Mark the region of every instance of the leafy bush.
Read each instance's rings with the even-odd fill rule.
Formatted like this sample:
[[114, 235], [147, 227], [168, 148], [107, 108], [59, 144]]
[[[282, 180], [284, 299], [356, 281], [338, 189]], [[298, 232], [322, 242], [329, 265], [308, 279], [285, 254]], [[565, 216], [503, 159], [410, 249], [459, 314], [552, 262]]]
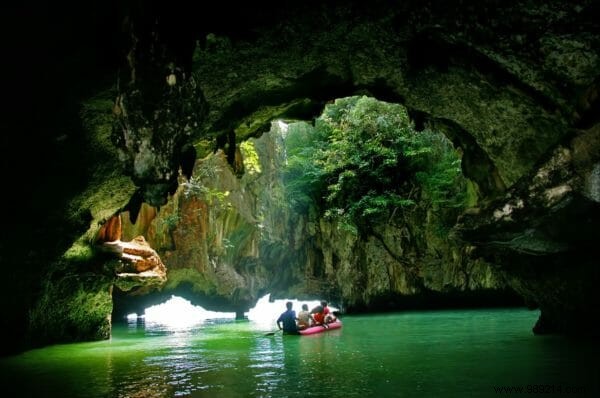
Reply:
[[397, 209], [415, 206], [417, 202], [436, 207], [460, 207], [464, 201], [465, 184], [461, 172], [460, 159], [450, 142], [441, 134], [430, 131], [417, 132], [410, 121], [406, 109], [401, 105], [388, 103], [364, 96], [339, 99], [325, 107], [322, 115], [316, 119], [314, 131], [306, 128], [289, 130], [286, 142], [288, 161], [286, 173], [286, 188], [293, 205], [298, 205], [305, 208], [315, 202], [325, 216], [339, 219], [353, 226], [368, 227], [372, 223], [384, 220]]
[[452, 144], [444, 135], [425, 129], [416, 136], [420, 147], [429, 149], [416, 159], [412, 167], [415, 171], [415, 182], [422, 188], [423, 198], [436, 207], [460, 208], [465, 206], [467, 201], [467, 189], [466, 180], [462, 174], [461, 161]]
[[299, 211], [307, 211], [315, 204], [319, 204], [321, 197], [321, 193], [324, 188], [324, 184], [321, 167], [316, 164], [313, 160], [317, 157], [317, 152], [323, 149], [327, 142], [325, 138], [320, 136], [318, 131], [315, 131], [313, 127], [307, 123], [303, 122], [290, 124], [288, 127], [288, 132], [285, 139], [286, 155], [286, 166], [284, 174], [284, 185], [288, 203], [293, 208]]

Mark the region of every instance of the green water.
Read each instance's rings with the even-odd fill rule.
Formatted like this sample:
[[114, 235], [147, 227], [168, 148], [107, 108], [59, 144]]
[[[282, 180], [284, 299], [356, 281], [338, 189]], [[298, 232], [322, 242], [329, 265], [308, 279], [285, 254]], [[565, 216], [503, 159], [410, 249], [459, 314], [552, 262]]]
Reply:
[[[530, 332], [539, 312], [522, 309], [490, 309], [417, 312], [367, 316], [345, 316], [343, 328], [312, 336], [266, 336], [270, 326], [247, 321], [214, 321], [174, 331], [161, 326], [136, 323], [115, 325], [111, 341], [58, 345], [30, 351], [17, 356], [0, 359], [0, 380], [3, 396], [28, 397], [176, 397], [385, 397], [439, 396], [468, 397], [508, 395], [580, 397], [597, 395], [598, 391], [598, 347], [596, 342], [569, 339], [555, 336], [535, 336]], [[523, 393], [500, 394], [499, 387], [523, 387]]]

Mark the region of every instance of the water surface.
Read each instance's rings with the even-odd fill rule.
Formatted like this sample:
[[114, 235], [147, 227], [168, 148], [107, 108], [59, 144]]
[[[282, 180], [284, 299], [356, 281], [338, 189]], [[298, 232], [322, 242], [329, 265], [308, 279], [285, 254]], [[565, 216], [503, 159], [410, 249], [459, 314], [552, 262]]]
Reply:
[[59, 345], [33, 350], [16, 356], [0, 359], [0, 385], [3, 391], [16, 391], [10, 396], [27, 397], [395, 397], [482, 397], [503, 395], [580, 397], [595, 396], [598, 392], [598, 345], [594, 342], [551, 336], [533, 336], [531, 328], [540, 313], [523, 309], [490, 309], [413, 312], [380, 315], [343, 317], [344, 328], [312, 336], [264, 335], [274, 329], [270, 325], [234, 320], [211, 321], [174, 330], [161, 325], [138, 322], [115, 324], [112, 338], [108, 341]]

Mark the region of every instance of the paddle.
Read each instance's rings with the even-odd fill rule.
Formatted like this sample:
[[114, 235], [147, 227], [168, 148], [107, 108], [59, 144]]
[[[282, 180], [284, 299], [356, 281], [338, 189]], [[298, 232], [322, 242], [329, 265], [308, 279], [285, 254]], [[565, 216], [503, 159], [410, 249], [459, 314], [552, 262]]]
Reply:
[[276, 334], [277, 332], [281, 332], [282, 331], [281, 329], [273, 332], [271, 332], [265, 333], [265, 336], [272, 336]]

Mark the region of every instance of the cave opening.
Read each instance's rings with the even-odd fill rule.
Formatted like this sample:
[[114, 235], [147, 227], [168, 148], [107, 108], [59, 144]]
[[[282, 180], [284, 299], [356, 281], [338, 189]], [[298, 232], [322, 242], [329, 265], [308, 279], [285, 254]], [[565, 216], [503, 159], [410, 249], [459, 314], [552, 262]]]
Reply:
[[143, 323], [145, 328], [164, 328], [168, 330], [176, 330], [193, 328], [200, 325], [208, 320], [235, 319], [236, 315], [234, 312], [223, 312], [207, 310], [201, 306], [194, 305], [188, 300], [179, 296], [173, 295], [167, 301], [144, 308], [143, 313], [140, 314], [134, 313], [127, 314], [126, 318], [128, 323]]
[[283, 182], [287, 200], [295, 201], [307, 210], [311, 201], [327, 218], [350, 214], [357, 228], [368, 226], [375, 216], [382, 215], [391, 220], [397, 211], [415, 204], [414, 190], [435, 209], [452, 209], [446, 221], [449, 227], [454, 224], [460, 212], [476, 205], [482, 191], [487, 191], [487, 184], [481, 189], [476, 178], [464, 170], [462, 140], [452, 133], [452, 129], [430, 120], [421, 112], [414, 111], [397, 102], [386, 102], [368, 94], [330, 99], [317, 116], [308, 121], [274, 119], [271, 123], [282, 137], [285, 161]]
[[[207, 310], [200, 305], [195, 305], [189, 300], [181, 296], [173, 295], [168, 300], [144, 308], [141, 313], [130, 313], [118, 319], [113, 319], [115, 323], [127, 323], [128, 327], [142, 327], [147, 330], [173, 331], [190, 330], [202, 327], [204, 323], [215, 323], [245, 320], [254, 323], [259, 328], [267, 328], [273, 325], [274, 320], [285, 308], [287, 302], [292, 302], [294, 310], [298, 311], [305, 304], [311, 309], [320, 305], [320, 300], [313, 299], [283, 298], [271, 298], [271, 294], [267, 293], [257, 300], [256, 304], [246, 311], [242, 312], [243, 316], [234, 312], [227, 312]], [[329, 306], [331, 311], [338, 312], [341, 310], [334, 306]]]
[[[224, 151], [223, 160], [232, 170], [234, 177], [225, 177], [223, 167], [207, 159], [220, 156], [215, 152], [197, 160], [188, 184], [202, 188], [181, 193], [155, 215], [148, 230], [159, 251], [167, 254], [176, 270], [170, 277], [182, 280], [168, 283], [170, 289], [133, 294], [115, 289], [113, 319], [121, 319], [131, 312], [140, 313], [151, 305], [165, 302], [173, 294], [190, 298], [194, 305], [205, 302], [208, 308], [234, 313], [236, 318], [242, 318], [267, 290], [275, 289], [278, 297], [287, 296], [287, 291], [300, 291], [302, 295], [328, 299], [347, 309], [362, 312], [371, 307], [364, 302], [380, 303], [379, 297], [398, 297], [386, 311], [404, 307], [408, 296], [418, 297], [418, 308], [438, 307], [436, 299], [427, 304], [427, 291], [456, 292], [487, 289], [471, 279], [465, 269], [471, 266], [466, 247], [452, 246], [448, 237], [457, 219], [464, 210], [475, 205], [481, 193], [476, 183], [464, 175], [462, 139], [448, 132], [457, 131], [397, 102], [385, 102], [373, 96], [357, 95], [326, 100], [314, 118], [272, 117], [269, 132], [255, 133], [243, 140], [238, 137], [235, 145], [244, 164], [241, 168], [232, 163], [230, 151]], [[302, 225], [319, 225], [321, 219], [344, 230], [360, 242], [375, 240], [378, 249], [364, 247], [364, 243], [357, 244], [351, 257], [335, 248], [325, 248], [313, 232], [303, 231], [303, 238], [278, 224], [298, 221]], [[440, 268], [449, 262], [462, 269], [451, 284], [424, 281], [418, 265], [407, 265], [405, 258], [425, 259]], [[353, 272], [362, 275], [352, 282], [370, 296], [366, 299], [355, 293], [347, 298], [345, 277]], [[387, 288], [372, 291], [369, 273], [377, 273]], [[234, 287], [231, 292], [216, 295], [211, 287], [230, 282]], [[269, 281], [255, 281], [261, 271], [274, 275]], [[303, 286], [294, 268], [305, 269]], [[248, 202], [262, 214], [247, 214]], [[258, 144], [266, 136], [276, 136], [270, 144]], [[383, 256], [380, 267], [368, 258]], [[497, 298], [507, 297], [503, 285]], [[207, 276], [198, 273], [199, 268], [209, 272]], [[192, 267], [189, 263], [190, 257], [198, 262]], [[394, 286], [411, 286], [400, 291]], [[239, 189], [231, 181], [242, 182]], [[267, 156], [280, 156], [278, 161]], [[203, 170], [202, 162], [211, 170]], [[376, 256], [372, 250], [384, 253]]]

